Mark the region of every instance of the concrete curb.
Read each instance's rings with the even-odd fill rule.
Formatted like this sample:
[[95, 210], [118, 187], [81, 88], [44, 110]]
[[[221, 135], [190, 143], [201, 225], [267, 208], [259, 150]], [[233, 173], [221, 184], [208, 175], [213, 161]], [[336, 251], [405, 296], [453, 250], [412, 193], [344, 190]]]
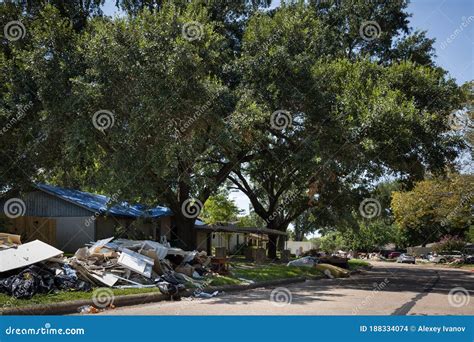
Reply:
[[[69, 301], [58, 303], [20, 307], [0, 309], [0, 315], [61, 315], [78, 313], [78, 307], [89, 305], [94, 305], [93, 300], [78, 300], [76, 301]], [[303, 277], [266, 281], [244, 285], [228, 285], [204, 288], [206, 292], [222, 291], [227, 292], [243, 291], [257, 288], [303, 282], [308, 279], [313, 280], [324, 278], [324, 276], [317, 276], [308, 278]], [[144, 293], [131, 295], [115, 296], [113, 304], [117, 307], [135, 305], [169, 300], [171, 296], [158, 293]], [[194, 290], [186, 290], [180, 293], [183, 296], [189, 296], [193, 294]]]

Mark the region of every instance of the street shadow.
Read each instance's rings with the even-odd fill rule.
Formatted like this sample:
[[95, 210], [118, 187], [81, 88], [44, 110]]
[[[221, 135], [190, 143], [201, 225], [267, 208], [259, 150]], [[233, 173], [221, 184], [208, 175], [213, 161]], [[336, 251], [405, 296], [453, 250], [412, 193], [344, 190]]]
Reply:
[[[462, 287], [474, 296], [474, 275], [466, 271], [425, 269], [411, 266], [397, 267], [389, 265], [375, 267], [360, 274], [354, 275], [349, 278], [309, 280], [303, 283], [283, 285], [291, 292], [292, 303], [304, 305], [320, 301], [336, 301], [345, 294], [334, 293], [334, 289], [351, 289], [365, 291], [369, 291], [373, 293], [382, 292], [412, 292], [416, 294], [409, 302], [404, 303], [391, 314], [396, 315], [406, 315], [415, 305], [421, 299], [430, 293], [436, 293], [448, 295], [451, 290], [456, 287]], [[246, 304], [270, 300], [271, 291], [279, 286], [255, 289], [213, 298], [213, 304]]]

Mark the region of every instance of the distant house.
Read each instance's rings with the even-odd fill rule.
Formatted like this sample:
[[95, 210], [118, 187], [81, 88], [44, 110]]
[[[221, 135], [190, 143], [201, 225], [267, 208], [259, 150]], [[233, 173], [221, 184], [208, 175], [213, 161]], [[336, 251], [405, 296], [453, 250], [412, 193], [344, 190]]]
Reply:
[[[130, 205], [126, 203], [115, 204], [108, 208], [113, 202], [110, 197], [72, 189], [68, 189], [39, 183], [35, 188], [20, 198], [24, 202], [23, 215], [9, 220], [10, 225], [6, 227], [9, 232], [22, 235], [23, 241], [38, 239], [45, 241], [66, 252], [72, 253], [85, 244], [96, 240], [114, 236], [117, 227], [129, 228], [133, 223], [139, 230], [140, 234], [150, 239], [159, 240], [162, 235], [170, 239], [172, 211], [167, 207], [158, 207], [146, 211], [142, 205]], [[6, 201], [10, 198], [0, 199], [0, 204], [3, 209]]]
[[299, 250], [303, 253], [316, 248], [316, 244], [311, 241], [287, 241], [286, 244], [286, 249], [290, 250], [291, 255], [292, 254], [297, 254], [297, 250]]
[[244, 245], [249, 246], [260, 247], [266, 249], [268, 246], [268, 235], [276, 235], [281, 237], [286, 241], [287, 234], [286, 232], [260, 227], [241, 227], [230, 224], [224, 225], [205, 225], [201, 220], [196, 220], [195, 227], [198, 249], [206, 250], [209, 254], [212, 247], [225, 247], [230, 254]]

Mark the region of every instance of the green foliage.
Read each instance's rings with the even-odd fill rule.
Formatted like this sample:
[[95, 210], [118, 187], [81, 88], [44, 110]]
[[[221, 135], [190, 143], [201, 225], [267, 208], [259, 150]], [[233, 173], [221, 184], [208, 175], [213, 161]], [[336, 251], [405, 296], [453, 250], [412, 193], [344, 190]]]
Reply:
[[[238, 102], [231, 118], [242, 134], [236, 138], [235, 145], [251, 151], [252, 160], [234, 168], [229, 177], [234, 186], [248, 196], [257, 214], [266, 221], [268, 227], [283, 230], [310, 208], [315, 221], [305, 229], [345, 226], [357, 227], [358, 223], [353, 214], [354, 209], [368, 194], [381, 177], [388, 174], [398, 176], [405, 186], [422, 179], [427, 171], [438, 174], [454, 161], [463, 143], [458, 137], [448, 134], [447, 117], [452, 110], [461, 107], [462, 92], [453, 80], [448, 78], [445, 72], [431, 63], [433, 55], [432, 42], [422, 33], [408, 34], [406, 2], [386, 2], [376, 5], [371, 2], [347, 1], [340, 4], [314, 3], [308, 7], [302, 2], [284, 5], [270, 14], [259, 13], [250, 18], [242, 42], [242, 56], [237, 62], [242, 81], [238, 88]], [[359, 30], [362, 22], [370, 19], [380, 22], [382, 32], [380, 38], [368, 42], [361, 38]], [[287, 110], [291, 117], [291, 124], [281, 130], [271, 126], [271, 114], [277, 110]], [[384, 203], [384, 210], [390, 206]]]
[[240, 211], [233, 200], [229, 199], [227, 193], [219, 193], [209, 197], [205, 204], [200, 216], [206, 224], [225, 224], [236, 221], [238, 215]]
[[367, 252], [379, 250], [386, 244], [391, 242], [397, 244], [396, 229], [394, 226], [385, 223], [381, 220], [376, 220], [373, 222], [362, 222], [360, 225], [358, 230], [349, 230], [344, 233], [344, 238], [349, 249], [356, 251], [367, 251]]
[[237, 225], [240, 227], [264, 227], [266, 226], [266, 222], [253, 211], [251, 211], [249, 215], [242, 216], [238, 217], [238, 221]]
[[474, 243], [474, 226], [471, 226], [469, 229], [467, 236], [467, 238], [470, 243]]
[[347, 245], [345, 240], [343, 236], [340, 232], [333, 232], [328, 234], [327, 234], [320, 238], [320, 249], [328, 253], [332, 253], [342, 249], [343, 250], [347, 248]]
[[466, 243], [464, 240], [456, 236], [452, 236], [448, 235], [441, 238], [441, 239], [433, 248], [434, 251], [440, 253], [438, 252], [451, 251], [463, 251], [465, 247]]
[[315, 232], [317, 229], [317, 227], [315, 223], [315, 219], [311, 214], [309, 210], [297, 217], [293, 223], [294, 225], [294, 236], [293, 240], [296, 241], [304, 241], [305, 235], [306, 234]]
[[431, 179], [418, 182], [412, 191], [394, 193], [391, 206], [398, 226], [413, 244], [425, 244], [431, 242], [437, 241], [445, 234], [464, 236], [470, 228], [472, 224], [472, 219], [471, 208], [473, 204], [474, 183], [474, 179], [472, 175], [457, 175], [455, 174], [446, 179]]
[[[466, 102], [465, 94], [442, 69], [433, 65], [432, 42], [422, 33], [408, 31], [407, 1], [369, 2], [362, 1], [322, 2], [293, 2], [267, 12], [257, 10], [269, 5], [269, 1], [246, 1], [233, 3], [196, 1], [186, 2], [123, 0], [116, 3], [131, 15], [112, 19], [100, 16], [100, 1], [76, 2], [42, 2], [30, 7], [16, 4], [0, 7], [2, 21], [21, 20], [28, 30], [24, 39], [12, 42], [2, 37], [0, 60], [0, 123], [3, 128], [24, 105], [27, 119], [17, 121], [0, 139], [5, 162], [1, 164], [0, 188], [5, 189], [40, 181], [111, 194], [121, 193], [121, 199], [152, 205], [168, 205], [175, 214], [180, 240], [190, 243], [193, 220], [182, 215], [182, 205], [192, 198], [204, 203], [227, 181], [247, 195], [260, 221], [252, 217], [241, 219], [255, 225], [284, 230], [303, 213], [310, 211], [311, 219], [298, 225], [298, 234], [318, 228], [359, 226], [353, 211], [383, 175], [399, 175], [404, 184], [409, 186], [429, 173], [442, 174], [451, 165], [464, 145], [461, 137], [448, 133], [447, 116]], [[207, 209], [211, 222], [233, 218], [233, 209], [221, 198], [211, 198]], [[369, 41], [360, 36], [361, 22], [373, 19], [381, 25], [381, 36]], [[102, 109], [112, 113], [113, 124], [101, 131], [92, 124], [93, 115]], [[282, 130], [270, 124], [275, 110], [288, 110], [292, 123]], [[191, 23], [197, 23], [198, 39], [187, 39], [182, 30]], [[464, 224], [454, 217], [448, 226]], [[377, 233], [370, 244], [383, 239]]]

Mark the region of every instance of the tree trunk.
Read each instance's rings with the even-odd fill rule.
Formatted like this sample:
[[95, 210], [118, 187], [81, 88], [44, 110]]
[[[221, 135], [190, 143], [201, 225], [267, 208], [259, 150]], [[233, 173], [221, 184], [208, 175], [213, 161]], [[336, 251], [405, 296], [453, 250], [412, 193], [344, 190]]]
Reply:
[[[283, 245], [279, 244], [279, 240], [283, 242], [285, 237], [281, 235], [271, 234], [267, 237], [269, 237], [268, 250], [268, 258], [273, 260], [277, 258], [277, 250], [281, 250]], [[284, 224], [278, 223], [282, 221], [272, 220], [274, 221], [267, 222], [267, 228], [280, 231], [282, 232], [286, 232], [288, 225], [289, 224]]]
[[269, 234], [268, 253], [268, 258], [275, 260], [277, 257], [277, 253], [276, 255], [277, 249], [277, 245], [278, 235], [271, 234], [270, 236]]
[[181, 215], [174, 214], [175, 223], [176, 226], [171, 238], [172, 240], [173, 246], [186, 250], [191, 251], [196, 248], [196, 232], [194, 228], [195, 219], [189, 219]]

